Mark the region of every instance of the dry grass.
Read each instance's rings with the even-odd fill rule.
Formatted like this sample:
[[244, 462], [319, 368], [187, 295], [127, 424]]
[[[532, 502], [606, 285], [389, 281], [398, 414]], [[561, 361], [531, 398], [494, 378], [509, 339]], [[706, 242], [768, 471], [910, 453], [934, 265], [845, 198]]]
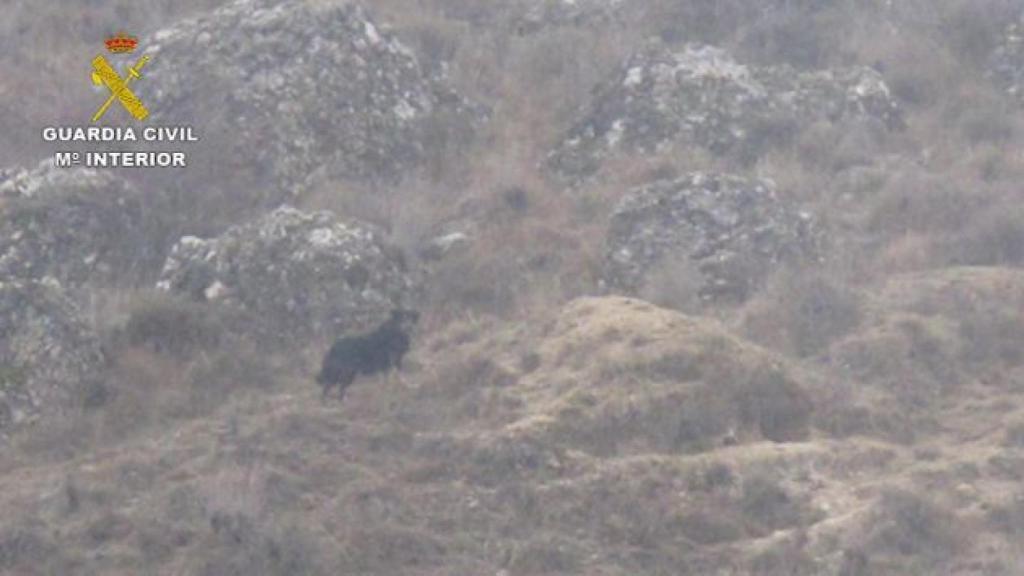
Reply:
[[[968, 565], [989, 576], [1019, 573], [1009, 552], [1024, 528], [1017, 499], [1021, 438], [1022, 247], [1017, 185], [1024, 171], [1019, 149], [1023, 115], [983, 78], [984, 57], [1008, 14], [1009, 1], [940, 0], [910, 19], [905, 6], [854, 11], [851, 3], [757, 11], [744, 2], [645, 2], [626, 24], [572, 23], [522, 34], [502, 19], [519, 4], [386, 0], [372, 6], [434, 71], [447, 70], [458, 89], [491, 110], [477, 140], [440, 143], [422, 171], [389, 188], [332, 181], [300, 202], [380, 224], [411, 254], [441, 230], [465, 226], [473, 242], [465, 250], [426, 265], [429, 289], [421, 303], [424, 315], [409, 366], [401, 373], [359, 380], [344, 404], [321, 404], [308, 374], [322, 343], [271, 350], [246, 342], [236, 321], [161, 295], [117, 294], [97, 305], [113, 359], [103, 404], [14, 439], [0, 464], [0, 572], [31, 574], [602, 574], [880, 574], [951, 574]], [[676, 44], [699, 38], [729, 47], [748, 60], [808, 67], [855, 63], [878, 66], [907, 112], [907, 130], [887, 135], [822, 125], [802, 127], [791, 141], [749, 166], [690, 149], [610, 159], [598, 179], [571, 191], [545, 173], [542, 160], [602, 80], [651, 35]], [[740, 310], [710, 310], [696, 304], [685, 262], [661, 270], [641, 299], [581, 298], [598, 292], [605, 226], [614, 203], [634, 185], [689, 170], [736, 172], [775, 179], [782, 194], [819, 213], [832, 238], [826, 262], [814, 269], [783, 270]], [[40, 153], [29, 133], [33, 124], [80, 121], [80, 60], [111, 21], [140, 34], [173, 16], [220, 3], [160, 1], [71, 9], [51, 3], [17, 2], [0, 30], [7, 48], [27, 34], [37, 38], [32, 54], [10, 49], [1, 60], [0, 110], [7, 110], [0, 155], [20, 163]], [[28, 107], [11, 86], [65, 96]]]

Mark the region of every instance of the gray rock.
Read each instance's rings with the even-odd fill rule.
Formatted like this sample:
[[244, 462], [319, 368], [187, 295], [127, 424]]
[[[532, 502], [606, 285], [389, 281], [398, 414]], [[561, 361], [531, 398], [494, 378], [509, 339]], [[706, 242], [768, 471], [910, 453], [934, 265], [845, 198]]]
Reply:
[[420, 257], [425, 260], [442, 260], [454, 251], [468, 247], [472, 243], [470, 238], [465, 232], [457, 231], [437, 236], [431, 239], [419, 250]]
[[664, 262], [675, 259], [691, 262], [700, 276], [700, 296], [707, 300], [743, 301], [774, 266], [791, 259], [814, 259], [820, 253], [820, 235], [812, 215], [785, 205], [777, 196], [773, 185], [766, 181], [750, 180], [734, 176], [693, 173], [674, 180], [660, 181], [633, 191], [622, 199], [612, 215], [607, 241], [606, 283], [614, 290], [633, 294], [642, 289], [650, 274]]
[[599, 90], [594, 103], [549, 157], [549, 166], [557, 173], [571, 180], [580, 180], [598, 171], [606, 157], [620, 151], [628, 153], [654, 153], [678, 144], [703, 147], [719, 155], [730, 155], [748, 161], [757, 158], [770, 148], [790, 141], [800, 128], [818, 120], [837, 122], [852, 120], [874, 121], [894, 130], [902, 125], [901, 113], [879, 73], [866, 67], [815, 72], [798, 72], [788, 67], [750, 67], [735, 61], [729, 53], [715, 47], [690, 44], [677, 53], [657, 45], [632, 57], [610, 82]]
[[80, 288], [130, 284], [132, 280], [154, 276], [163, 260], [160, 242], [160, 228], [135, 187], [112, 173], [85, 169], [57, 169], [47, 160], [34, 170], [20, 170], [0, 185], [0, 197], [5, 199], [0, 212], [0, 278], [40, 279], [46, 277], [54, 278], [67, 290], [74, 291]]
[[15, 280], [0, 281], [0, 435], [48, 416], [64, 413], [83, 403], [99, 402], [102, 389], [101, 376], [105, 361], [97, 336], [83, 321], [76, 306], [65, 296], [53, 280], [39, 282]]
[[369, 225], [341, 221], [329, 212], [306, 213], [289, 206], [283, 206], [256, 221], [232, 228], [219, 237], [207, 240], [185, 236], [174, 247], [164, 267], [158, 287], [164, 290], [186, 294], [197, 300], [217, 303], [242, 312], [250, 319], [257, 334], [274, 339], [314, 335], [334, 335], [371, 325], [396, 307], [406, 305], [416, 288], [400, 251], [384, 241], [380, 232]]
[[150, 123], [195, 125], [202, 141], [186, 148], [190, 155], [190, 169], [168, 174], [167, 181], [198, 201], [220, 189], [233, 208], [280, 204], [322, 179], [339, 178], [361, 181], [394, 181], [421, 163], [427, 147], [437, 147], [438, 132], [454, 127], [468, 128], [472, 114], [442, 78], [424, 71], [411, 51], [377, 24], [357, 5], [337, 1], [309, 2], [302, 0], [238, 0], [227, 6], [157, 33], [143, 47], [153, 57], [135, 90], [152, 111]]

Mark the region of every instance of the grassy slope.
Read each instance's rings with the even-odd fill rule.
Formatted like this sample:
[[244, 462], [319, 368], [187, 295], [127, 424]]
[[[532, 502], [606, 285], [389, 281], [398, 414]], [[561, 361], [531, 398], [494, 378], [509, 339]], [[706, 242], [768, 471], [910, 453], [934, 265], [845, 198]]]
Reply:
[[[527, 37], [442, 16], [436, 2], [380, 2], [375, 6], [416, 49], [449, 58], [460, 89], [493, 106], [493, 120], [478, 147], [389, 192], [394, 207], [358, 202], [367, 192], [341, 184], [306, 201], [393, 222], [411, 246], [420, 232], [448, 219], [473, 216], [489, 223], [470, 250], [441, 265], [410, 369], [400, 375], [361, 381], [343, 405], [322, 404], [309, 376], [319, 345], [270, 361], [241, 344], [165, 357], [132, 343], [116, 345], [115, 397], [103, 410], [16, 443], [0, 462], [0, 571], [31, 574], [499, 574], [710, 574], [716, 570], [766, 574], [1017, 574], [1024, 563], [1016, 543], [1024, 529], [1019, 478], [1024, 472], [1024, 403], [1020, 364], [1023, 294], [1016, 186], [1023, 168], [1017, 153], [1021, 113], [985, 83], [981, 60], [1002, 4], [948, 1], [933, 6], [935, 19], [877, 27], [868, 15], [844, 19], [842, 10], [755, 24], [731, 22], [727, 2], [714, 17], [715, 38], [749, 57], [825, 66], [849, 60], [880, 65], [908, 111], [908, 131], [873, 144], [816, 126], [754, 167], [721, 166], [706, 156], [616, 159], [582, 195], [565, 195], [536, 168], [594, 86], [641, 40], [670, 26], [672, 9], [689, 3], [659, 3], [629, 30], [566, 27]], [[687, 316], [627, 299], [574, 299], [593, 290], [604, 218], [617, 197], [652, 173], [693, 168], [744, 170], [776, 179], [784, 191], [808, 203], [833, 226], [835, 245], [825, 269], [786, 271], [744, 308]], [[49, 47], [73, 31], [82, 46], [31, 55], [13, 51], [1, 62], [6, 78], [25, 77], [41, 90], [67, 93], [76, 60], [103, 30], [80, 15], [23, 2], [1, 37], [8, 42], [19, 28], [41, 35]], [[23, 133], [17, 122], [74, 122], [81, 112], [69, 102], [55, 118], [48, 107], [8, 116], [7, 134]], [[511, 210], [501, 195], [510, 186], [524, 186], [530, 202], [524, 211]], [[132, 29], [160, 23], [132, 4], [120, 18]], [[33, 143], [4, 140], [2, 157], [21, 161]], [[10, 83], [3, 83], [0, 109], [21, 105]], [[53, 53], [46, 75], [31, 74], [38, 58]], [[813, 316], [820, 304], [850, 314]]]

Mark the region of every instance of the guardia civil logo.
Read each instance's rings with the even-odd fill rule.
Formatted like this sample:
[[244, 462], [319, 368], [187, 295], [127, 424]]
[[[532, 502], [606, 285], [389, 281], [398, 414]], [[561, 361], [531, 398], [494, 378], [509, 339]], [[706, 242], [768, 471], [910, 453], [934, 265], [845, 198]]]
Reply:
[[[150, 110], [133, 90], [137, 82], [144, 80], [142, 72], [152, 58], [149, 53], [135, 59], [133, 55], [140, 43], [136, 37], [123, 32], [105, 38], [106, 54], [100, 54], [91, 60], [91, 81], [106, 98], [97, 101], [98, 106], [88, 126], [46, 126], [41, 130], [44, 142], [58, 143], [62, 148], [54, 151], [53, 164], [54, 168], [69, 168], [82, 167], [93, 169], [115, 168], [120, 169], [185, 168], [188, 164], [188, 155], [183, 147], [201, 140], [191, 125], [183, 124], [165, 126], [153, 124], [138, 128], [131, 120], [141, 122], [150, 118]], [[128, 123], [118, 122], [124, 118], [128, 115]], [[98, 125], [106, 117], [105, 125]]]
[[[132, 117], [139, 121], [145, 120], [149, 115], [149, 111], [141, 100], [132, 91], [129, 85], [142, 78], [141, 71], [151, 58], [145, 54], [126, 68], [123, 78], [104, 55], [100, 53], [92, 61], [92, 81], [94, 85], [103, 86], [109, 91], [109, 95], [92, 117], [92, 123], [98, 122], [116, 102], [120, 104]], [[122, 32], [106, 39], [105, 44], [108, 52], [113, 55], [120, 56], [132, 54], [138, 46], [138, 39]]]

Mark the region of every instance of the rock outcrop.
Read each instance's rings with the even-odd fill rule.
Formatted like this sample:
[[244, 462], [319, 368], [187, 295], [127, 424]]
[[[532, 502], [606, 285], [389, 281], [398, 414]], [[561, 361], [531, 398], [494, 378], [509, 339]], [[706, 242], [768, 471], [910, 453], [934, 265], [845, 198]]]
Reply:
[[102, 385], [100, 376], [105, 360], [98, 338], [82, 319], [77, 308], [53, 283], [16, 280], [0, 281], [0, 435], [46, 416], [51, 416], [79, 405], [102, 401]]
[[228, 306], [243, 313], [254, 323], [254, 331], [264, 337], [285, 338], [297, 335], [334, 335], [371, 325], [387, 315], [389, 310], [405, 303], [414, 291], [414, 283], [400, 251], [384, 241], [380, 232], [370, 226], [352, 222], [342, 222], [329, 212], [305, 213], [289, 206], [283, 206], [256, 221], [232, 228], [218, 238], [206, 239], [185, 236], [173, 248], [164, 268], [158, 285], [161, 289], [188, 295], [195, 299]]
[[0, 277], [34, 280], [50, 277], [72, 293], [81, 288], [128, 284], [154, 276], [163, 260], [161, 245], [162, 227], [135, 187], [112, 173], [81, 169], [54, 169], [51, 162], [47, 161], [34, 170], [20, 170], [0, 185], [0, 198], [5, 199], [0, 211]]
[[598, 172], [605, 158], [619, 151], [630, 153], [653, 153], [677, 145], [701, 147], [719, 155], [728, 155], [747, 162], [760, 156], [769, 148], [790, 142], [800, 129], [817, 120], [833, 122], [872, 121], [894, 130], [902, 125], [901, 113], [882, 78], [874, 69], [864, 67], [814, 72], [798, 72], [789, 67], [753, 67], [744, 65], [720, 48], [691, 44], [676, 53], [660, 46], [637, 53], [598, 94], [594, 103], [549, 157], [549, 167], [572, 182]]
[[606, 281], [613, 290], [635, 293], [643, 288], [651, 272], [667, 261], [680, 260], [693, 264], [701, 277], [699, 290], [702, 298], [742, 301], [767, 273], [779, 264], [791, 259], [809, 259], [818, 257], [821, 236], [812, 215], [789, 206], [780, 200], [770, 182], [733, 176], [693, 173], [674, 180], [660, 181], [633, 191], [622, 199], [612, 215], [607, 241]]
[[444, 79], [423, 71], [414, 54], [356, 4], [337, 2], [238, 0], [230, 5], [156, 33], [144, 48], [153, 58], [146, 71], [152, 77], [135, 88], [152, 111], [151, 123], [194, 125], [203, 140], [189, 147], [190, 165], [188, 172], [172, 173], [168, 180], [188, 194], [211, 194], [218, 190], [244, 195], [233, 206], [277, 205], [321, 179], [339, 178], [360, 181], [394, 181], [419, 164], [428, 148], [439, 148], [444, 130], [466, 128], [472, 123], [464, 101], [445, 85]]

